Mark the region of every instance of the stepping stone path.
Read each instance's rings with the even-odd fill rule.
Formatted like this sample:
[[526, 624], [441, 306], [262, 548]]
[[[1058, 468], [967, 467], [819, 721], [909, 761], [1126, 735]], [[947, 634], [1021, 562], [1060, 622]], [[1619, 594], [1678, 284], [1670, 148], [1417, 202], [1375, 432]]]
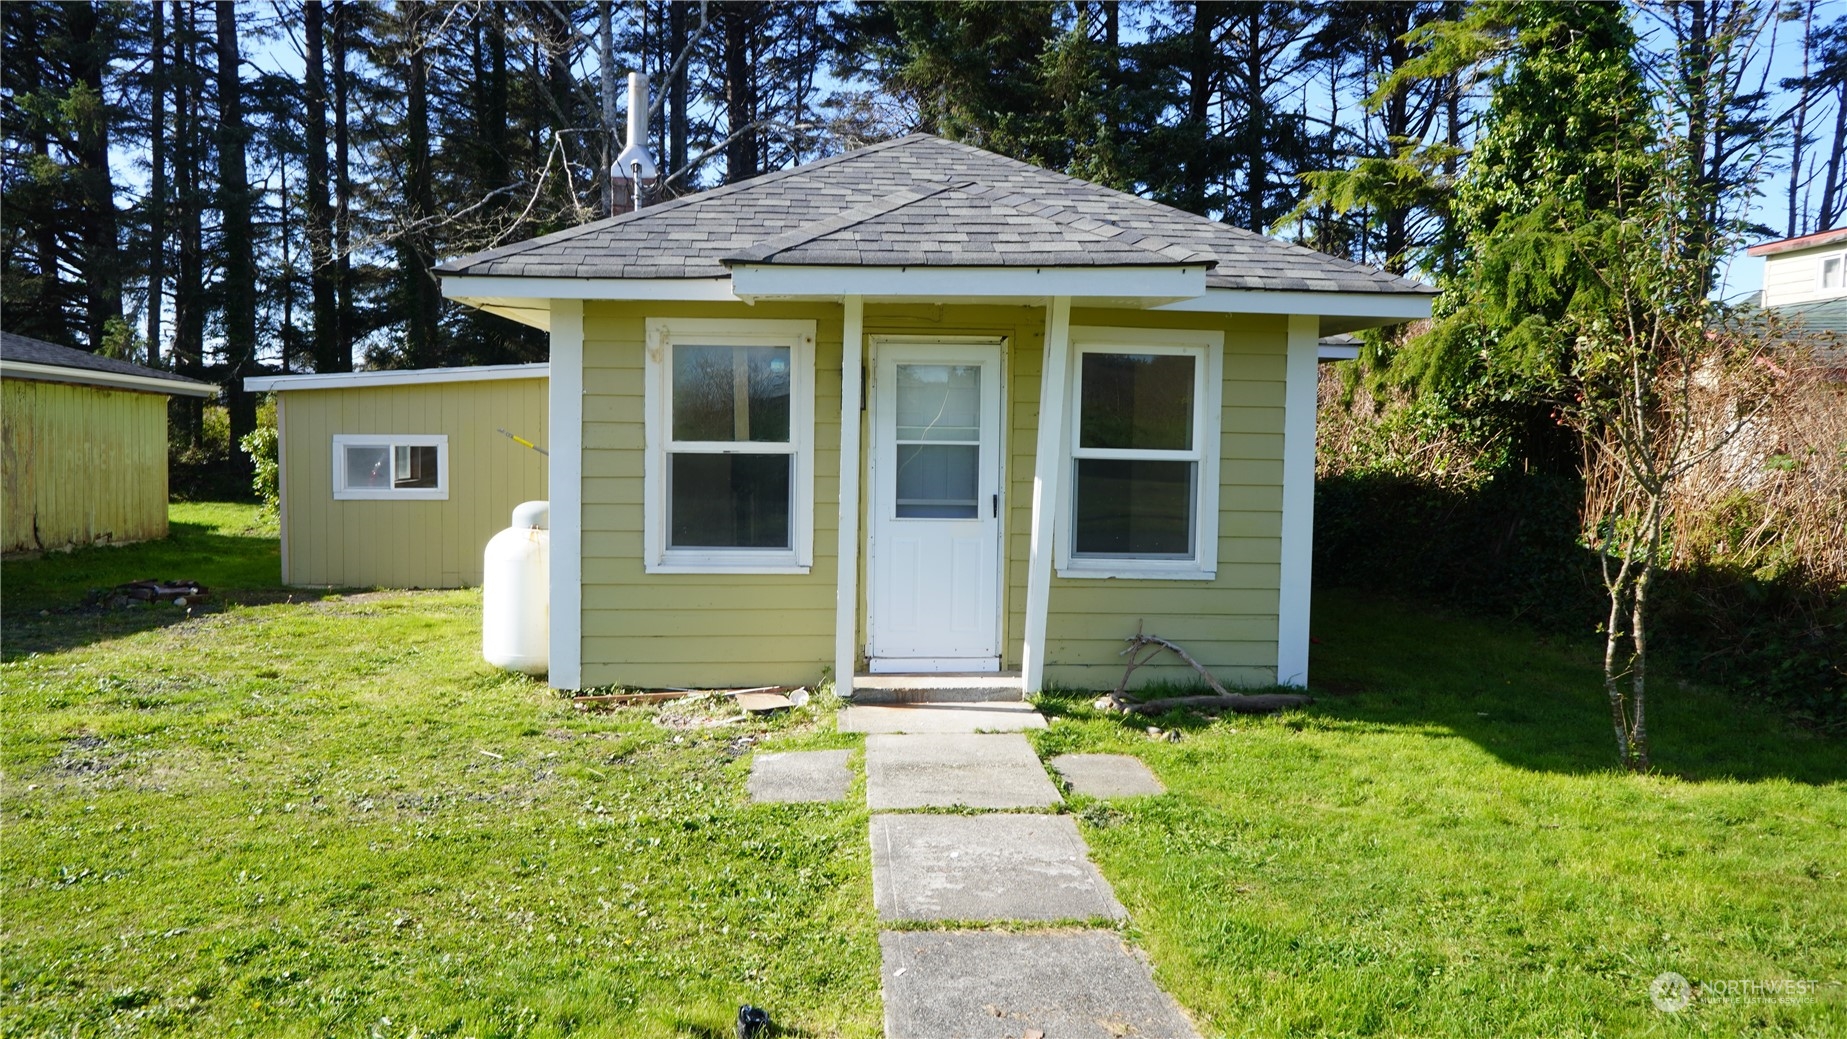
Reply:
[[[1197, 1039], [1197, 1034], [1170, 998], [1154, 984], [1148, 963], [1112, 930], [1074, 928], [1017, 932], [974, 929], [884, 931], [880, 936], [887, 1039], [1028, 1037]], [[997, 814], [879, 814], [871, 820], [875, 899], [881, 921], [945, 921], [971, 927], [1013, 921], [1078, 921], [1127, 918], [1106, 881], [1088, 860], [1088, 850], [1070, 817], [1012, 812]], [[867, 797], [875, 813], [893, 809], [1050, 807], [1062, 801], [1030, 745], [1017, 733], [978, 735], [979, 730], [1044, 727], [1044, 720], [1026, 704], [957, 704], [846, 708], [840, 717], [842, 730], [871, 732], [866, 741]], [[1138, 775], [1122, 762], [1076, 762], [1065, 774], [1075, 790], [1087, 792], [1112, 784], [1128, 793], [1159, 792], [1160, 784], [1143, 767]]]
[[1087, 859], [1087, 848], [1070, 816], [995, 814], [973, 816], [904, 814], [875, 815], [871, 821], [874, 896], [881, 921], [1056, 920], [1125, 919], [1127, 915], [1102, 876]]
[[982, 734], [962, 733], [933, 735], [881, 734], [868, 736], [866, 758], [868, 804], [875, 811], [932, 807], [957, 807], [999, 809], [1054, 806], [1062, 800], [1026, 739], [1018, 734]]
[[759, 752], [754, 757], [747, 788], [752, 800], [759, 802], [824, 802], [845, 800], [853, 778], [847, 764], [853, 752], [849, 750], [798, 752]]
[[1096, 754], [1067, 754], [1054, 757], [1050, 763], [1068, 782], [1073, 793], [1100, 798], [1157, 795], [1165, 792], [1165, 788], [1140, 759], [1130, 755]]

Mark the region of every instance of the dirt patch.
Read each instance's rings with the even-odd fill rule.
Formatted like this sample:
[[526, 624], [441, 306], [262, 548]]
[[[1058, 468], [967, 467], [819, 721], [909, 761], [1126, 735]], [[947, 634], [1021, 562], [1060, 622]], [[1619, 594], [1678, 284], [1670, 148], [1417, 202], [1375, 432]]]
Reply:
[[66, 739], [57, 757], [47, 764], [46, 771], [67, 776], [82, 776], [106, 774], [126, 760], [126, 754], [111, 754], [106, 752], [110, 745], [105, 738], [91, 734], [80, 734]]

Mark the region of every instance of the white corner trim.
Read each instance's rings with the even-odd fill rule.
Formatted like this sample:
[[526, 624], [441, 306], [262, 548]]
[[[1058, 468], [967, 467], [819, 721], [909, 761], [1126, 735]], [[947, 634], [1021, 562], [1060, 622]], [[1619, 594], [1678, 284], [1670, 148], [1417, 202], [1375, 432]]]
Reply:
[[549, 413], [549, 496], [550, 508], [549, 631], [549, 686], [569, 690], [582, 689], [582, 455], [584, 326], [582, 301], [560, 298], [551, 302]]
[[287, 435], [286, 412], [283, 400], [278, 398], [275, 403], [275, 417], [277, 437], [277, 463], [279, 547], [280, 582], [286, 586], [291, 584], [289, 566], [291, 556], [289, 512], [289, 477], [288, 456], [290, 443]]
[[252, 377], [244, 380], [244, 389], [254, 392], [391, 387], [395, 386], [531, 379], [543, 379], [549, 376], [549, 363], [472, 366], [401, 370], [389, 370]]
[[857, 632], [861, 448], [860, 421], [864, 364], [863, 297], [849, 294], [843, 302], [843, 322], [837, 530], [837, 575], [834, 666], [835, 691], [852, 693], [857, 657], [855, 650]]
[[1157, 311], [1301, 315], [1320, 317], [1357, 317], [1396, 321], [1429, 318], [1434, 297], [1421, 294], [1395, 293], [1292, 292], [1209, 288], [1196, 297], [1153, 307]]
[[1278, 612], [1278, 645], [1277, 684], [1303, 688], [1308, 680], [1312, 562], [1319, 321], [1317, 315], [1293, 315], [1289, 317], [1286, 371], [1283, 481]]
[[219, 392], [218, 386], [153, 376], [143, 376], [13, 360], [0, 359], [0, 374], [25, 379], [97, 386], [108, 388], [203, 398], [215, 395]]
[[1029, 694], [1043, 688], [1049, 595], [1058, 508], [1061, 498], [1062, 456], [1068, 363], [1070, 354], [1070, 297], [1060, 295], [1051, 299], [1045, 309], [1044, 355], [1033, 478], [1031, 510], [1032, 523], [1029, 554], [1022, 653], [1022, 689]]
[[776, 297], [839, 298], [843, 295], [873, 296], [882, 299], [956, 297], [966, 298], [1071, 296], [1189, 298], [1205, 292], [1205, 266], [1140, 267], [925, 267], [799, 266], [738, 264], [732, 267], [731, 287], [738, 298], [749, 299]]
[[529, 300], [737, 301], [729, 277], [665, 278], [527, 277], [518, 276], [441, 274], [440, 278], [444, 297], [493, 306]]

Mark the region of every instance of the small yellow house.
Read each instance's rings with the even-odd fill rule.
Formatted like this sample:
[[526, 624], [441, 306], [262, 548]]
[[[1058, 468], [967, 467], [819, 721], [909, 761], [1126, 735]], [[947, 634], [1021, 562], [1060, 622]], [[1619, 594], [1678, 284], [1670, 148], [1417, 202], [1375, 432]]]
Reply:
[[[1006, 675], [1025, 689], [1114, 686], [1125, 639], [1139, 629], [1180, 642], [1224, 680], [1249, 685], [1303, 685], [1307, 669], [1317, 353], [1322, 336], [1428, 316], [1431, 290], [1406, 280], [969, 147], [918, 134], [439, 266], [447, 296], [550, 332], [551, 684], [561, 687], [810, 683], [832, 674], [973, 672]], [[1149, 666], [1137, 678], [1191, 677]]]
[[547, 497], [547, 458], [510, 440], [500, 429], [536, 439], [548, 426], [547, 364], [279, 376], [245, 379], [246, 389], [275, 394], [279, 447], [281, 565], [284, 584], [315, 587], [454, 588], [481, 584], [485, 542], [507, 524], [515, 504]]
[[0, 549], [11, 555], [95, 544], [116, 544], [163, 538], [168, 534], [168, 400], [170, 396], [208, 397], [218, 392], [214, 386], [193, 379], [11, 333], [0, 333], [0, 424], [3, 428], [4, 527], [0, 527]]

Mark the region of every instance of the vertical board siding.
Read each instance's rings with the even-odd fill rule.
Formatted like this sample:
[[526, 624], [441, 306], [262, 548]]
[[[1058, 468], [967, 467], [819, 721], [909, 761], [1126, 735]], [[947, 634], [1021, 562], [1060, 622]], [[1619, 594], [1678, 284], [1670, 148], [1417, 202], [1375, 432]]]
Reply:
[[131, 542], [165, 537], [168, 531], [167, 399], [164, 395], [73, 384], [9, 378], [1, 381], [0, 420], [4, 427], [4, 528], [0, 530], [4, 552], [54, 550], [78, 545]]
[[[1213, 581], [1077, 579], [1054, 576], [1049, 601], [1045, 679], [1048, 685], [1086, 689], [1114, 688], [1126, 663], [1119, 653], [1137, 629], [1176, 641], [1227, 685], [1262, 686], [1276, 682], [1282, 507], [1281, 493], [1287, 336], [1287, 318], [1243, 315], [1194, 315], [1073, 309], [1072, 325], [1214, 329], [1225, 332], [1221, 398], [1218, 563]], [[1185, 665], [1168, 656], [1134, 673], [1133, 684], [1163, 681], [1192, 684], [1197, 676]], [[1016, 396], [1023, 414], [1016, 422], [1016, 453], [1020, 451], [1018, 429], [1033, 430], [1037, 414], [1037, 383], [1015, 380]], [[1009, 546], [1024, 580], [1025, 527]], [[1031, 444], [1014, 478], [1030, 490]], [[1036, 375], [1041, 363], [1035, 351], [1031, 368]], [[1060, 517], [1061, 537], [1068, 529], [1067, 517]]]
[[[480, 584], [486, 540], [507, 525], [515, 504], [547, 498], [547, 459], [496, 432], [502, 427], [543, 445], [547, 423], [547, 382], [543, 377], [480, 382], [284, 391], [287, 395], [286, 495], [283, 535], [287, 542], [285, 584], [337, 587], [450, 588]], [[448, 500], [334, 500], [332, 439], [335, 434], [442, 434], [448, 436], [449, 494]]]
[[[584, 328], [582, 686], [734, 686], [815, 683], [832, 658], [836, 575], [842, 310], [833, 304], [757, 304], [607, 303], [585, 303]], [[813, 565], [808, 574], [648, 574], [643, 561], [645, 414], [645, 321], [651, 318], [810, 320], [816, 321], [813, 461]]]

